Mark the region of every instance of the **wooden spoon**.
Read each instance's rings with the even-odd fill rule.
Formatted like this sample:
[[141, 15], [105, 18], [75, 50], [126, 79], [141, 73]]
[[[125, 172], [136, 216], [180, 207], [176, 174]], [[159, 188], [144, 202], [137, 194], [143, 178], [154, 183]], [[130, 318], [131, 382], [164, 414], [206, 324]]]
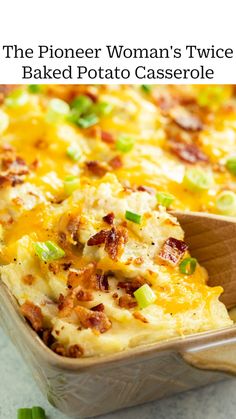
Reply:
[[224, 292], [221, 297], [221, 301], [226, 305], [227, 309], [231, 308], [236, 305], [236, 218], [196, 212], [182, 212], [174, 211], [172, 214], [176, 216], [182, 227], [185, 232], [185, 240], [188, 245], [192, 256], [197, 258], [200, 264], [207, 269], [209, 276], [208, 285], [213, 286], [220, 285], [224, 288]]

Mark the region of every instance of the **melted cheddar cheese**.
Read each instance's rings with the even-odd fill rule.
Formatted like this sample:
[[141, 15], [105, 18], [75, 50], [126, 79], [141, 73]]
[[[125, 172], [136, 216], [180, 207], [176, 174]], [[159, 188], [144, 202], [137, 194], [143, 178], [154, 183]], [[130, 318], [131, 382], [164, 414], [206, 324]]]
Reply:
[[[176, 219], [167, 210], [171, 209], [217, 212], [216, 198], [224, 190], [236, 191], [235, 177], [226, 167], [225, 162], [233, 153], [236, 143], [236, 109], [233, 86], [153, 86], [151, 92], [139, 86], [44, 86], [35, 90], [25, 86], [12, 91], [6, 87], [2, 91], [2, 103], [0, 111], [0, 175], [1, 277], [18, 301], [24, 315], [47, 344], [58, 354], [72, 357], [102, 355], [124, 350], [135, 346], [230, 325], [231, 321], [224, 305], [218, 300], [223, 288], [207, 286], [207, 272], [198, 264], [191, 274], [180, 272], [180, 262], [189, 256], [187, 249], [181, 251], [184, 241], [184, 232]], [[202, 168], [211, 174], [213, 180], [209, 188], [197, 192], [189, 189], [183, 181], [186, 171], [191, 167]], [[60, 256], [46, 260], [37, 251], [37, 244], [49, 241], [58, 246], [62, 252]], [[134, 292], [145, 284], [149, 285], [156, 298], [141, 309]], [[156, 196], [157, 192], [171, 193], [174, 199], [169, 209], [159, 205]], [[52, 100], [59, 99], [59, 106], [69, 104], [67, 112], [52, 110]], [[170, 237], [174, 239], [179, 257], [171, 262], [172, 246], [168, 247]], [[81, 97], [89, 100], [89, 110], [78, 110]], [[127, 211], [139, 217], [139, 223], [126, 218]], [[68, 191], [65, 185], [69, 178], [75, 185]], [[67, 149], [77, 150], [78, 158], [71, 156]]]

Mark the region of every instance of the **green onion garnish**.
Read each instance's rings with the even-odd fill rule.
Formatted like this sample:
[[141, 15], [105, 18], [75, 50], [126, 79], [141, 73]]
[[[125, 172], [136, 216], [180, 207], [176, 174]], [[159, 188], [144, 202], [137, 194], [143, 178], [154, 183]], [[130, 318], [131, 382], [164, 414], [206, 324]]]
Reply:
[[42, 92], [42, 85], [35, 84], [32, 84], [28, 85], [28, 91], [32, 94], [36, 94]]
[[195, 258], [189, 257], [182, 260], [179, 266], [179, 269], [181, 273], [187, 275], [191, 275], [195, 272], [197, 264], [197, 260]]
[[141, 85], [141, 90], [142, 88], [143, 92], [147, 93], [151, 93], [152, 89], [152, 86], [150, 85]]
[[228, 215], [236, 215], [236, 195], [234, 192], [230, 191], [223, 191], [218, 197], [216, 201], [216, 207], [221, 214]]
[[224, 86], [216, 85], [218, 86], [213, 85], [209, 85], [207, 86], [203, 86], [198, 95], [197, 100], [198, 104], [201, 106], [211, 106], [215, 107], [220, 105], [225, 99], [225, 90]]
[[77, 123], [80, 128], [88, 128], [98, 123], [99, 121], [99, 119], [97, 115], [95, 114], [90, 114], [85, 116], [84, 116], [78, 119]]
[[229, 157], [226, 162], [226, 167], [231, 174], [236, 175], [236, 156], [231, 156], [233, 157]]
[[156, 196], [158, 204], [163, 206], [167, 208], [171, 205], [175, 198], [173, 195], [165, 192], [157, 192]]
[[132, 150], [132, 149], [134, 145], [134, 139], [130, 137], [124, 135], [120, 135], [117, 140], [115, 144], [116, 149], [122, 152], [122, 153], [126, 153]]
[[15, 108], [22, 107], [28, 103], [29, 98], [28, 93], [21, 89], [18, 89], [13, 91], [6, 97], [5, 102], [6, 106], [11, 108]]
[[94, 107], [94, 109], [95, 113], [100, 115], [101, 116], [105, 116], [111, 113], [113, 109], [114, 108], [112, 104], [107, 102], [98, 102]]
[[46, 419], [46, 417], [44, 409], [40, 407], [37, 406], [32, 408], [32, 419]]
[[71, 195], [77, 188], [78, 190], [79, 184], [80, 186], [80, 181], [78, 177], [76, 176], [70, 175], [72, 176], [67, 176], [64, 181], [64, 188], [65, 192], [67, 195]]
[[81, 95], [74, 99], [75, 100], [71, 103], [71, 107], [73, 111], [74, 110], [78, 117], [83, 114], [87, 112], [91, 107], [93, 103], [91, 99], [87, 96]]
[[60, 258], [64, 257], [65, 253], [63, 249], [61, 248], [55, 243], [51, 241], [48, 241], [44, 242], [35, 242], [34, 245], [34, 249], [36, 254], [42, 261], [47, 262], [54, 260], [60, 259]]
[[76, 146], [76, 145], [72, 145], [68, 147], [66, 151], [67, 156], [71, 158], [73, 161], [77, 161], [79, 160], [81, 155], [79, 147]]
[[60, 99], [51, 99], [48, 104], [48, 109], [46, 117], [47, 122], [56, 122], [63, 119], [69, 114], [70, 110], [70, 108], [68, 104], [64, 101]]
[[142, 309], [148, 306], [153, 303], [156, 299], [156, 295], [148, 284], [144, 284], [134, 292], [134, 296], [140, 308]]
[[183, 179], [183, 183], [185, 187], [189, 190], [193, 192], [198, 192], [206, 190], [210, 188], [213, 184], [213, 178], [211, 172], [209, 172], [203, 169], [199, 168], [190, 168], [185, 171], [185, 174]]
[[133, 223], [140, 224], [141, 222], [141, 215], [137, 214], [127, 210], [125, 214], [125, 218], [130, 221], [135, 222]]
[[17, 415], [17, 419], [32, 419], [32, 409], [28, 408], [20, 408], [19, 410], [18, 408]]
[[0, 134], [1, 134], [8, 128], [9, 124], [9, 117], [6, 113], [1, 110], [0, 111]]

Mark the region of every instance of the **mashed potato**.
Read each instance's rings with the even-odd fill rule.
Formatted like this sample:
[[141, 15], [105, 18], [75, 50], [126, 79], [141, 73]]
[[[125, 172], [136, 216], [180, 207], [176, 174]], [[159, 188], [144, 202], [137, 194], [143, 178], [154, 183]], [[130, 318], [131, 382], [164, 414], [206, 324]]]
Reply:
[[[0, 117], [1, 142], [0, 205], [1, 241], [1, 277], [19, 303], [22, 313], [48, 346], [58, 354], [72, 357], [105, 355], [148, 343], [227, 326], [232, 323], [224, 306], [219, 300], [223, 288], [207, 286], [207, 272], [189, 255], [183, 231], [176, 218], [168, 212], [170, 208], [217, 211], [217, 195], [232, 182], [234, 175], [225, 162], [235, 140], [233, 116], [234, 104], [231, 86], [222, 87], [217, 109], [209, 103], [214, 91], [202, 92], [201, 87], [153, 87], [152, 93], [146, 88], [127, 86], [31, 86], [7, 91], [6, 85]], [[185, 172], [197, 168], [211, 179], [210, 187], [202, 188]], [[200, 105], [200, 93], [208, 99], [207, 104]], [[219, 141], [225, 132], [224, 142]]]

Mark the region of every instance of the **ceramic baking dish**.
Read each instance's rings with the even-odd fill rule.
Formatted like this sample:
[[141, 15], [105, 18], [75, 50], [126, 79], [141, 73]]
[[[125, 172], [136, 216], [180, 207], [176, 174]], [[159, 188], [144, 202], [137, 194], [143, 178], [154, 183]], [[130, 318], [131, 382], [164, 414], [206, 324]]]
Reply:
[[236, 372], [236, 326], [229, 327], [218, 331], [202, 333], [182, 339], [176, 339], [133, 349], [116, 355], [99, 358], [76, 359], [62, 358], [51, 351], [44, 344], [19, 313], [18, 305], [3, 283], [0, 283], [0, 324], [18, 348], [32, 372], [35, 379], [44, 394], [53, 405], [69, 416], [76, 418], [89, 417], [99, 415], [119, 409], [147, 402], [218, 381]]

